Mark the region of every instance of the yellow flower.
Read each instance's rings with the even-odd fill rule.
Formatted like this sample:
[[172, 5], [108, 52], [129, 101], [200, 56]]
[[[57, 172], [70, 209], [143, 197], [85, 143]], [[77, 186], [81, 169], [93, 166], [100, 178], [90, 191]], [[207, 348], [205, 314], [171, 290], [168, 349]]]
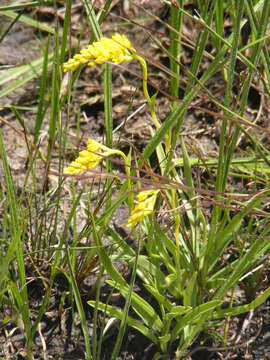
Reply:
[[136, 52], [130, 42], [125, 35], [121, 35], [117, 33], [110, 38], [102, 37], [98, 42], [94, 42], [90, 45], [80, 51], [80, 54], [76, 54], [73, 58], [68, 60], [68, 62], [64, 63], [63, 68], [64, 72], [71, 71], [75, 71], [79, 65], [87, 64], [88, 66], [92, 66], [96, 64], [101, 64], [107, 61], [111, 61], [117, 64], [134, 59], [132, 54]]
[[[111, 151], [110, 149], [103, 145], [92, 139], [88, 139], [88, 145], [87, 150], [82, 150], [84, 151], [79, 152], [79, 157], [74, 160], [68, 167], [64, 169], [64, 174], [78, 174], [82, 173], [87, 170], [95, 168], [100, 162], [104, 156], [108, 156]], [[103, 149], [103, 154], [102, 152], [100, 156], [97, 152], [99, 149]]]
[[79, 151], [79, 157], [72, 161], [68, 167], [64, 169], [64, 174], [68, 174], [72, 175], [81, 174], [87, 170], [95, 168], [100, 162], [103, 158], [116, 154], [121, 155], [125, 160], [125, 154], [119, 150], [109, 148], [92, 139], [88, 139], [88, 145], [87, 150]]
[[147, 190], [139, 193], [136, 197], [138, 201], [138, 203], [131, 212], [130, 216], [128, 219], [126, 226], [129, 228], [134, 227], [136, 226], [138, 222], [142, 221], [144, 217], [152, 213], [153, 213], [157, 195], [159, 191], [160, 190]]

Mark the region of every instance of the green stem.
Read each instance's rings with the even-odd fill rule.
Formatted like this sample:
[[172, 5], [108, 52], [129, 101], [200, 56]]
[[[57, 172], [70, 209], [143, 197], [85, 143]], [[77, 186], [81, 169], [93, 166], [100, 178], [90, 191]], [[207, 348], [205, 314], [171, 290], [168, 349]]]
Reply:
[[[113, 144], [113, 130], [112, 107], [112, 81], [111, 76], [112, 72], [110, 63], [105, 65], [104, 84], [104, 109], [105, 121], [106, 143], [106, 147], [112, 148]], [[107, 193], [106, 202], [106, 209], [109, 209], [111, 207], [112, 189], [111, 187], [112, 179], [108, 178], [106, 180]], [[106, 169], [108, 173], [112, 173], [112, 164], [109, 160], [106, 163]]]
[[[179, 236], [180, 220], [180, 216], [178, 211], [174, 217], [175, 221], [175, 242], [176, 248], [175, 257], [176, 271], [178, 279], [180, 279], [180, 261], [179, 257], [180, 253]], [[173, 209], [177, 208], [176, 192], [173, 188], [172, 193], [172, 207]]]
[[[160, 129], [161, 125], [158, 119], [156, 114], [155, 103], [155, 95], [151, 98], [148, 91], [147, 82], [147, 64], [145, 60], [141, 57], [138, 55], [134, 53], [133, 58], [139, 61], [141, 65], [142, 69], [143, 77], [143, 89], [145, 97], [149, 105], [152, 118], [157, 130]], [[168, 135], [165, 135], [164, 139], [165, 145], [165, 150], [166, 154], [168, 154], [170, 149], [170, 139]]]
[[136, 232], [133, 228], [133, 233], [137, 239], [138, 243], [138, 246], [136, 252], [134, 264], [132, 271], [130, 284], [123, 313], [123, 316], [121, 321], [119, 330], [118, 334], [113, 351], [111, 358], [111, 360], [117, 360], [115, 359], [119, 357], [118, 356], [120, 350], [124, 335], [127, 323], [127, 320], [131, 303], [133, 292], [136, 276], [138, 264], [138, 260], [140, 251], [141, 243], [141, 237], [138, 237]]
[[[170, 81], [171, 95], [178, 99], [179, 87], [179, 82], [180, 66], [179, 66], [181, 50], [181, 35], [183, 19], [183, 13], [178, 10], [183, 8], [183, 0], [178, 0], [178, 6], [175, 6], [175, 4], [171, 3], [170, 8], [170, 24], [171, 28], [170, 33], [170, 51], [169, 51], [172, 56], [170, 59], [170, 69], [174, 74], [170, 76]], [[173, 105], [174, 107], [176, 103], [174, 101]], [[176, 74], [177, 76], [173, 75]]]
[[140, 63], [142, 68], [143, 78], [143, 89], [145, 97], [149, 105], [152, 118], [155, 125], [157, 129], [159, 129], [161, 125], [158, 120], [156, 114], [155, 107], [155, 103], [153, 98], [150, 98], [150, 97], [147, 86], [147, 64], [145, 60], [143, 58], [136, 54], [133, 54], [134, 59], [138, 60]]

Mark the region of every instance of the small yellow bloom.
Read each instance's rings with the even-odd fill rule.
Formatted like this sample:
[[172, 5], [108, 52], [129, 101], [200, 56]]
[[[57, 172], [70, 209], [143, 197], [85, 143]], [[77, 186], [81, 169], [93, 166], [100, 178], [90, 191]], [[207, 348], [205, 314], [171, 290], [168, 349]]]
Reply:
[[138, 203], [131, 212], [130, 216], [128, 219], [126, 226], [129, 228], [134, 227], [136, 226], [138, 222], [142, 221], [144, 217], [152, 213], [153, 213], [157, 195], [159, 191], [160, 190], [147, 190], [139, 193], [136, 197], [138, 201]]
[[68, 167], [64, 169], [64, 174], [68, 174], [72, 175], [81, 174], [87, 170], [95, 168], [100, 162], [104, 158], [112, 155], [117, 154], [123, 157], [126, 162], [126, 156], [121, 150], [111, 149], [92, 139], [88, 139], [88, 144], [87, 149], [79, 152], [79, 157], [72, 161]]
[[[79, 153], [79, 157], [74, 160], [68, 167], [64, 169], [64, 174], [70, 174], [74, 175], [76, 174], [80, 174], [89, 169], [92, 169], [96, 167], [104, 157], [111, 155], [112, 151], [112, 150], [92, 139], [88, 139], [88, 145], [87, 150], [80, 151]], [[103, 151], [99, 153], [96, 152], [101, 149]]]
[[111, 61], [117, 64], [119, 64], [123, 62], [132, 60], [133, 56], [132, 54], [136, 52], [134, 48], [129, 41], [125, 35], [121, 35], [117, 33], [110, 38], [102, 37], [98, 42], [94, 42], [90, 45], [80, 51], [80, 54], [76, 54], [73, 58], [68, 60], [68, 62], [64, 63], [63, 68], [64, 72], [71, 71], [75, 71], [79, 65], [87, 64], [88, 66], [92, 66], [96, 64], [101, 64], [107, 61]]

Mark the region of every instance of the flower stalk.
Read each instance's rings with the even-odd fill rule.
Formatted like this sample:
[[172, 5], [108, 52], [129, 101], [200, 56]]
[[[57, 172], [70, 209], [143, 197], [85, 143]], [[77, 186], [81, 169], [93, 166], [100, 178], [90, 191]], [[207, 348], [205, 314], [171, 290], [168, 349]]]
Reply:
[[139, 61], [142, 69], [143, 79], [143, 89], [145, 97], [148, 103], [150, 108], [150, 112], [154, 123], [157, 129], [159, 129], [161, 125], [160, 124], [157, 117], [155, 107], [155, 97], [150, 97], [147, 86], [147, 76], [148, 78], [147, 71], [147, 64], [145, 60], [140, 56], [136, 54], [133, 54], [133, 58]]

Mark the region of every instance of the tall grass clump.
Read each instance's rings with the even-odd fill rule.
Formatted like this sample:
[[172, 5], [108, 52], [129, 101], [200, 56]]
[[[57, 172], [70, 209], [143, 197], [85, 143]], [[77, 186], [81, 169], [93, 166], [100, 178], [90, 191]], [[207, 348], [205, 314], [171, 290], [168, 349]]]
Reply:
[[[8, 106], [21, 127], [15, 131], [24, 139], [28, 153], [23, 185], [19, 190], [10, 170], [3, 133], [0, 128], [0, 149], [3, 171], [0, 188], [1, 208], [0, 305], [10, 314], [3, 319], [3, 327], [14, 321], [25, 337], [25, 353], [28, 359], [34, 359], [35, 338], [40, 331], [41, 320], [51, 306], [58, 277], [67, 283], [68, 290], [61, 292], [58, 308], [59, 315], [66, 305], [79, 315], [86, 359], [101, 359], [110, 325], [116, 321], [119, 327], [110, 359], [115, 359], [119, 356], [127, 329], [132, 328], [148, 339], [153, 359], [182, 359], [209, 344], [227, 350], [231, 345], [228, 334], [233, 317], [254, 310], [270, 296], [270, 289], [263, 281], [270, 250], [269, 195], [269, 151], [258, 135], [265, 130], [258, 116], [255, 122], [248, 117], [249, 98], [254, 81], [259, 83], [261, 96], [269, 97], [270, 63], [267, 45], [267, 28], [270, 11], [270, 4], [268, 0], [210, 1], [197, 1], [192, 12], [187, 9], [183, 1], [163, 1], [169, 12], [169, 22], [159, 21], [168, 33], [166, 45], [152, 28], [136, 24], [138, 31], [146, 31], [149, 38], [168, 59], [168, 67], [152, 60], [122, 32], [107, 36], [102, 34], [102, 24], [113, 2], [107, 0], [98, 16], [91, 2], [82, 0], [86, 20], [84, 26], [90, 26], [92, 36], [87, 46], [72, 43], [71, 18], [72, 0], [67, 0], [63, 24], [45, 25], [21, 11], [42, 6], [43, 2], [16, 3], [0, 8], [0, 17], [13, 19], [11, 25], [1, 30], [0, 39], [4, 39], [17, 20], [38, 29], [42, 45], [42, 56], [28, 63], [5, 70], [0, 76], [0, 100], [35, 77], [40, 80], [40, 93], [35, 106], [30, 108], [36, 115], [33, 133], [28, 130], [24, 114], [30, 107]], [[112, 95], [113, 91], [112, 66], [127, 70], [136, 63], [138, 70], [138, 88], [143, 94], [152, 122], [149, 128], [151, 139], [140, 153], [130, 139], [125, 139], [126, 146], [122, 149], [114, 134]], [[85, 66], [104, 67], [104, 141], [89, 137], [86, 149], [80, 143], [80, 110], [74, 105], [78, 80]], [[191, 112], [212, 116], [217, 130], [217, 157], [210, 157], [188, 141], [183, 129]], [[162, 70], [169, 80], [169, 90], [158, 88], [152, 96], [149, 90], [149, 67]], [[169, 116], [161, 122], [156, 99], [164, 96], [171, 100]], [[127, 217], [124, 235], [112, 225], [120, 207], [126, 209]], [[32, 313], [31, 283], [41, 284], [39, 309]], [[199, 30], [195, 42], [184, 35], [184, 25], [187, 18]], [[71, 143], [68, 129], [71, 117], [77, 119], [77, 148]], [[83, 281], [92, 274], [94, 281], [91, 291], [92, 300], [84, 296]], [[217, 79], [223, 83], [224, 96], [216, 96], [209, 84]], [[102, 301], [104, 277], [111, 290], [106, 302]], [[183, 64], [181, 55], [187, 48], [191, 54], [190, 66]], [[206, 99], [216, 110], [210, 110], [198, 105], [200, 99]], [[123, 306], [117, 306], [111, 300], [115, 293], [120, 294]], [[91, 325], [88, 320], [85, 305], [93, 309]], [[244, 139], [249, 142], [248, 150], [241, 150], [240, 142]], [[42, 130], [46, 123], [48, 127], [44, 146]], [[249, 27], [248, 42], [243, 41], [247, 23]], [[120, 271], [119, 264], [125, 264], [126, 274]], [[229, 34], [225, 27], [225, 17], [230, 24]], [[86, 226], [78, 226], [82, 215]], [[57, 9], [58, 1], [49, 4]], [[46, 357], [46, 345], [42, 348]], [[242, 300], [236, 298], [241, 292]]]

